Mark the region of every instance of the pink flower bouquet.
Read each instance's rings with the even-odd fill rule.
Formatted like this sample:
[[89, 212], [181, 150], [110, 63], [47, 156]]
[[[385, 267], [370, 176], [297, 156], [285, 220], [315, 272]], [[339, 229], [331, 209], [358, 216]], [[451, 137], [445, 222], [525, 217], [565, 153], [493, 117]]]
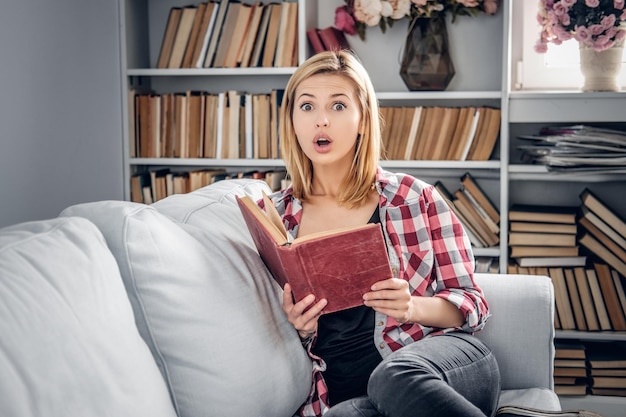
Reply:
[[625, 0], [540, 0], [537, 18], [541, 27], [540, 38], [535, 46], [535, 50], [540, 53], [546, 53], [549, 42], [558, 45], [567, 40], [575, 39], [581, 44], [592, 48], [597, 51], [605, 50], [614, 46], [616, 42], [621, 42], [626, 36], [622, 24], [626, 19]]

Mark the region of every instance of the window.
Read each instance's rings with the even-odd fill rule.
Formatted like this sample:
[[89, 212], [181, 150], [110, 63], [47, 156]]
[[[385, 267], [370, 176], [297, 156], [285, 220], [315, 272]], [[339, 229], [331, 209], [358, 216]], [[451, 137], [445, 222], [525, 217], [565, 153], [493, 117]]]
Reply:
[[[549, 44], [548, 52], [544, 54], [535, 52], [534, 46], [539, 36], [540, 28], [536, 20], [537, 8], [537, 1], [512, 1], [513, 16], [523, 16], [522, 29], [514, 32], [522, 37], [518, 40], [513, 38], [521, 52], [516, 55], [521, 58], [513, 72], [514, 76], [512, 89], [517, 90], [566, 90], [577, 89], [583, 84], [582, 75], [579, 69], [579, 61], [578, 42], [574, 39], [559, 45]], [[626, 65], [623, 66], [619, 81], [622, 87], [626, 87]], [[622, 60], [626, 62], [626, 52]], [[517, 22], [512, 22], [514, 26]]]

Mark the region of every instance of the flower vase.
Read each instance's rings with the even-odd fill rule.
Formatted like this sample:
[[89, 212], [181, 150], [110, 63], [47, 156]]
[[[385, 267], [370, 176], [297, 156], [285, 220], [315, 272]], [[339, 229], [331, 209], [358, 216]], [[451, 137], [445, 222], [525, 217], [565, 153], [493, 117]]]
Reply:
[[617, 80], [621, 70], [624, 45], [623, 41], [617, 43], [611, 48], [602, 51], [598, 51], [581, 43], [579, 44], [580, 58], [580, 68], [584, 79], [584, 83], [580, 90], [585, 91], [620, 91], [620, 87]]
[[450, 56], [448, 44], [448, 37], [445, 18], [441, 16], [428, 18], [416, 18], [411, 21], [405, 42], [404, 47], [400, 72], [401, 77], [409, 90], [415, 91], [420, 90], [445, 90], [455, 73], [454, 65]]

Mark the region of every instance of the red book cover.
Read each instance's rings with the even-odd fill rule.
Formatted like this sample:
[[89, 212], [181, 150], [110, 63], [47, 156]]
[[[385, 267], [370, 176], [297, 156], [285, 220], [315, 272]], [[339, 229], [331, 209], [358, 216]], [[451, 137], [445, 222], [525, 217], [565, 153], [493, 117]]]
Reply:
[[319, 35], [325, 47], [325, 50], [332, 51], [346, 49], [350, 49], [350, 46], [345, 36], [344, 32], [332, 26], [330, 26], [323, 29], [318, 30]]
[[363, 305], [362, 297], [374, 283], [393, 277], [380, 224], [368, 224], [356, 227], [343, 228], [305, 236], [290, 241], [278, 214], [269, 198], [265, 197], [266, 214], [249, 196], [237, 197], [238, 204], [259, 253], [277, 283], [282, 287], [289, 281], [296, 301], [300, 300], [309, 294], [314, 294], [317, 300], [324, 298], [329, 302], [323, 312], [327, 313]]
[[312, 48], [314, 53], [316, 54], [320, 52], [322, 52], [326, 50], [323, 44], [318, 32], [319, 30], [318, 29], [314, 27], [315, 28], [308, 29], [306, 33], [307, 37]]

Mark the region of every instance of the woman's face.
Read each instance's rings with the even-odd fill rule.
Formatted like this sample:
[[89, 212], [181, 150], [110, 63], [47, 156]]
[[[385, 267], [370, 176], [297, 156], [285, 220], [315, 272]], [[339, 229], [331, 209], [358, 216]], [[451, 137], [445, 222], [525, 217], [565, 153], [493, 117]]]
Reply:
[[300, 84], [295, 93], [293, 117], [293, 125], [298, 142], [305, 153], [315, 166], [349, 167], [352, 162], [354, 155], [357, 138], [360, 132], [361, 116], [358, 101], [351, 83], [348, 78], [339, 75], [323, 74], [318, 74], [307, 79]]

